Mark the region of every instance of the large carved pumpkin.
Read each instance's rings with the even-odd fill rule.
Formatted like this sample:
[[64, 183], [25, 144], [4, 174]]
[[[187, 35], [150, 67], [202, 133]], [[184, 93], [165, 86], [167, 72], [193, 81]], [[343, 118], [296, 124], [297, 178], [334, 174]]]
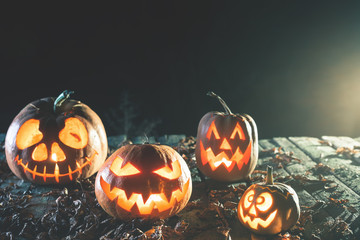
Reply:
[[203, 174], [211, 178], [222, 181], [229, 181], [229, 182], [241, 180], [248, 178], [255, 168], [258, 157], [258, 143], [257, 128], [253, 119], [248, 115], [233, 114], [224, 101], [216, 94], [210, 92], [209, 95], [218, 99], [223, 106], [226, 112], [210, 112], [204, 115], [200, 121], [197, 134], [196, 155], [197, 166]]
[[299, 200], [295, 191], [289, 186], [285, 184], [273, 182], [272, 168], [268, 166], [267, 183], [260, 183], [251, 185], [243, 194], [238, 205], [238, 218], [242, 224], [253, 232], [259, 234], [264, 234], [269, 235], [278, 233], [287, 230], [297, 223], [298, 218], [299, 220], [300, 212]]
[[160, 218], [166, 218], [177, 213], [185, 207], [191, 195], [192, 189], [192, 184], [190, 172], [186, 163], [183, 159], [175, 150], [168, 146], [163, 145], [141, 144], [139, 145], [125, 145], [111, 155], [98, 172], [95, 183], [95, 192], [99, 203], [106, 212], [114, 217], [126, 220], [137, 218], [149, 219]]
[[87, 106], [79, 101], [69, 99], [69, 95], [73, 92], [65, 91], [56, 99], [50, 97], [37, 100], [27, 105], [14, 119], [7, 132], [5, 143], [5, 147], [7, 162], [13, 173], [20, 178], [39, 184], [63, 184], [74, 181], [78, 178], [86, 178], [91, 176], [99, 169], [106, 158], [107, 150], [107, 140], [105, 131], [102, 122], [96, 113]]

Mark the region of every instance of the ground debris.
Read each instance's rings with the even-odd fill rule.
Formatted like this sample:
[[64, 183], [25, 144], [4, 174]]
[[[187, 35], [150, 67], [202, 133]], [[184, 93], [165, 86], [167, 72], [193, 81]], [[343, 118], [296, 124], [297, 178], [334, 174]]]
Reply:
[[330, 230], [326, 233], [324, 237], [328, 237], [332, 239], [356, 239], [354, 238], [353, 237], [353, 232], [350, 228], [349, 224], [344, 221], [345, 220], [339, 219], [335, 219], [335, 221], [330, 228]]
[[331, 197], [327, 198], [329, 199], [329, 204], [332, 205], [343, 208], [346, 208], [346, 205], [344, 205], [350, 201], [347, 199], [336, 199]]
[[[206, 179], [199, 181], [193, 181], [193, 191], [190, 201], [183, 211], [167, 219], [149, 221], [136, 219], [126, 222], [113, 218], [103, 211], [95, 198], [94, 187], [95, 176], [77, 182], [72, 185], [46, 188], [17, 180], [0, 189], [0, 239], [57, 239], [61, 240], [80, 239], [99, 239], [103, 240], [128, 239], [136, 240], [149, 239], [153, 240], [218, 239], [245, 239], [244, 236], [250, 236], [250, 231], [241, 225], [238, 219], [237, 210], [239, 201], [249, 184], [264, 182], [267, 172], [260, 167], [253, 172], [251, 178], [246, 182], [226, 184]], [[327, 175], [334, 173], [334, 169], [322, 164], [318, 164], [303, 175], [295, 175], [283, 176], [280, 172], [273, 174], [276, 182], [298, 184], [293, 188], [321, 190], [326, 191], [330, 199], [323, 201], [317, 201], [313, 206], [301, 206], [301, 213], [300, 218], [296, 225], [287, 231], [268, 238], [273, 240], [324, 239], [330, 240], [341, 239], [353, 239], [346, 236], [354, 236], [349, 225], [340, 219], [336, 221], [328, 219], [324, 222], [324, 211], [331, 208], [345, 208], [352, 213], [359, 214], [356, 205], [351, 206], [347, 199], [343, 199], [343, 193], [333, 181], [326, 179]], [[192, 137], [185, 137], [175, 148], [188, 163], [193, 179], [199, 178], [195, 157], [196, 138]], [[281, 147], [261, 151], [260, 155], [269, 158], [272, 164], [279, 167], [285, 166], [293, 161], [302, 162], [291, 153], [286, 151]], [[30, 209], [37, 208], [33, 204], [33, 198], [44, 199], [47, 206], [41, 216], [35, 216]], [[12, 174], [4, 161], [0, 161], [0, 184], [8, 179]], [[20, 184], [25, 184], [27, 189], [20, 188]], [[325, 233], [320, 230], [327, 229]], [[322, 225], [318, 225], [322, 221]]]
[[274, 238], [272, 239], [275, 240], [299, 240], [301, 239], [300, 236], [296, 235], [291, 235], [291, 234], [287, 232], [283, 234], [279, 233], [281, 234], [279, 234]]
[[332, 146], [334, 145], [330, 142], [326, 140], [319, 140], [319, 142], [321, 145], [328, 146]]
[[311, 184], [316, 184], [323, 185], [325, 187], [327, 184], [334, 183], [334, 181], [326, 179], [325, 177], [320, 174], [319, 176], [318, 174], [318, 180], [311, 179], [304, 175], [291, 175], [294, 179], [298, 180], [302, 185]]
[[293, 161], [299, 162], [300, 163], [301, 161], [302, 160], [293, 156], [295, 154], [291, 151], [284, 151], [282, 147], [278, 147], [274, 148], [262, 150], [260, 155], [264, 155], [273, 157], [269, 160], [272, 162], [276, 164], [278, 168], [283, 168], [284, 163], [286, 165]]
[[310, 169], [315, 173], [313, 174], [329, 174], [334, 173], [334, 168], [332, 168], [322, 163], [320, 163], [316, 164], [313, 168]]
[[337, 155], [341, 155], [346, 158], [351, 159], [356, 155], [360, 153], [359, 147], [357, 146], [353, 147], [355, 148], [345, 147], [339, 147], [336, 149], [336, 153]]

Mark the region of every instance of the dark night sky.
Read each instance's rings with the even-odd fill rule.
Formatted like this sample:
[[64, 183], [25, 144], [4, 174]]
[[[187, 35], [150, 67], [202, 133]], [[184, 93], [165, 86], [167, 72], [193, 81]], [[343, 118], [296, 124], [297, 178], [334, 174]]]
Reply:
[[125, 1], [120, 5], [68, 5], [27, 5], [1, 6], [0, 23], [0, 68], [1, 90], [0, 99], [2, 110], [0, 121], [0, 132], [5, 132], [15, 115], [28, 103], [41, 97], [56, 96], [64, 89], [75, 90], [74, 98], [86, 103], [102, 117], [108, 109], [116, 107], [123, 92], [127, 92], [134, 103], [138, 105], [143, 118], [162, 118], [162, 124], [158, 128], [158, 133], [184, 133], [196, 136], [197, 123], [205, 113], [212, 110], [222, 110], [220, 105], [213, 99], [206, 96], [207, 90], [213, 90], [225, 99], [233, 112], [249, 113], [258, 124], [260, 138], [295, 135], [299, 136], [344, 135], [360, 137], [360, 1], [313, 1], [143, 1]]

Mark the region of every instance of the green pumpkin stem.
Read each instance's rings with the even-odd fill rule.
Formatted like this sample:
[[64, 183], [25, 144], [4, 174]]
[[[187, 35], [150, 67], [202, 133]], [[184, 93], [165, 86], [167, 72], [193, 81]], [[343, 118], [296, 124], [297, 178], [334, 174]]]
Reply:
[[266, 183], [268, 185], [272, 185], [274, 184], [273, 177], [273, 167], [269, 166], [267, 166], [267, 170]]
[[57, 113], [61, 106], [63, 102], [69, 98], [72, 93], [73, 95], [74, 91], [66, 90], [64, 91], [56, 98], [54, 102], [54, 106], [53, 108], [55, 113]]
[[222, 98], [213, 92], [211, 91], [210, 90], [207, 94], [207, 95], [218, 99], [218, 100], [221, 104], [225, 110], [227, 115], [233, 114], [232, 113], [230, 109]]

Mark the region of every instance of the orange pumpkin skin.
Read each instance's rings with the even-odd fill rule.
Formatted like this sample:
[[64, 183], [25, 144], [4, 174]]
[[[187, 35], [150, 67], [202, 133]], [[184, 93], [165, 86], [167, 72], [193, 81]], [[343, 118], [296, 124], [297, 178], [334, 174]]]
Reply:
[[[294, 190], [289, 186], [285, 184], [272, 182], [272, 169], [271, 172], [271, 180], [264, 183], [253, 184], [243, 194], [238, 205], [238, 218], [243, 225], [254, 233], [265, 235], [273, 235], [289, 229], [297, 222], [300, 216], [300, 209], [298, 196]], [[269, 169], [268, 171], [268, 177], [269, 175]]]
[[101, 120], [96, 113], [87, 106], [79, 101], [67, 99], [58, 107], [56, 112], [54, 112], [54, 98], [49, 97], [34, 101], [26, 106], [14, 119], [8, 129], [5, 141], [5, 151], [8, 165], [14, 174], [19, 178], [39, 184], [66, 184], [74, 181], [78, 178], [87, 178], [94, 174], [101, 166], [106, 159], [107, 149], [107, 140], [105, 130]]
[[96, 197], [99, 203], [106, 212], [114, 217], [124, 220], [128, 220], [136, 218], [149, 219], [161, 219], [166, 218], [175, 214], [182, 210], [186, 205], [191, 196], [192, 188], [191, 174], [186, 163], [180, 155], [173, 148], [163, 145], [142, 144], [138, 145], [126, 145], [120, 148], [109, 157], [99, 171], [96, 178], [95, 185], [95, 189]]
[[226, 113], [220, 112], [210, 112], [204, 115], [200, 121], [198, 128], [196, 148], [195, 150], [197, 165], [200, 171], [205, 175], [216, 180], [221, 181], [232, 182], [246, 179], [254, 170], [256, 166], [258, 158], [258, 143], [257, 128], [254, 120], [248, 115], [233, 114], [226, 105]]

